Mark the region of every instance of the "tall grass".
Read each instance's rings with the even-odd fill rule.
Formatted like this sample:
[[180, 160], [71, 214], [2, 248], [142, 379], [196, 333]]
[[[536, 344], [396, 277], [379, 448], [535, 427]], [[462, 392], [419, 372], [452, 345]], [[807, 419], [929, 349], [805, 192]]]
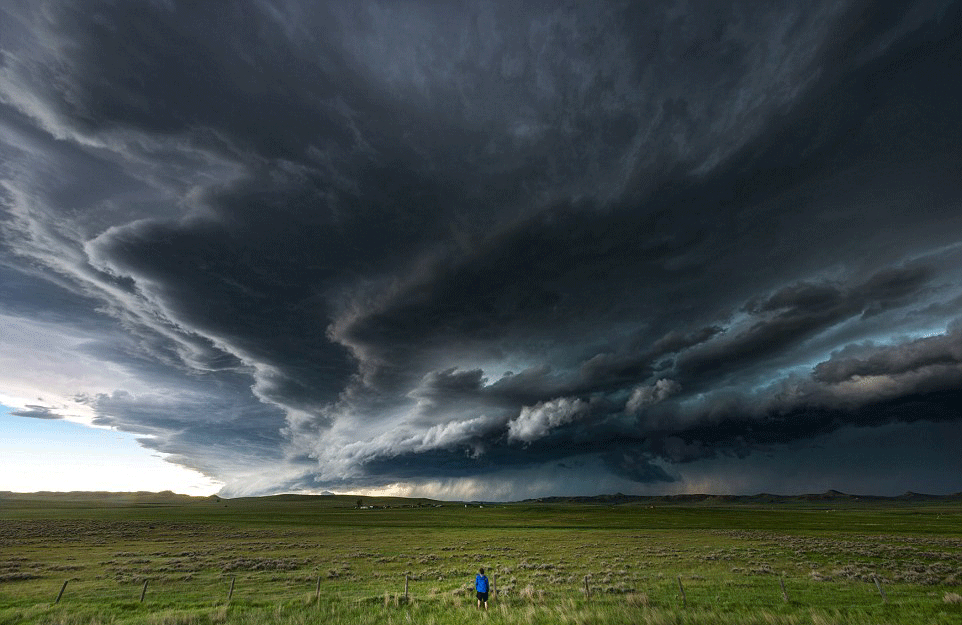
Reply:
[[[627, 623], [812, 624], [960, 624], [962, 613], [962, 510], [959, 506], [935, 508], [855, 508], [828, 511], [811, 508], [699, 507], [507, 506], [482, 510], [459, 507], [362, 511], [295, 501], [232, 501], [151, 509], [142, 507], [0, 508], [0, 625], [177, 625], [330, 623], [334, 625], [483, 623], [528, 625], [542, 623], [601, 625]], [[485, 612], [478, 612], [470, 584], [479, 565], [488, 569], [500, 592]], [[70, 581], [60, 605], [51, 605], [65, 579]], [[873, 580], [877, 578], [888, 596], [884, 603]], [[229, 606], [226, 594], [234, 578], [237, 582]], [[686, 596], [683, 606], [678, 581], [682, 577]], [[149, 582], [144, 602], [138, 601], [145, 581]], [[408, 600], [404, 597], [405, 579], [410, 581]], [[583, 594], [586, 576], [592, 595]]]
[[45, 625], [111, 625], [117, 623], [136, 625], [305, 625], [319, 623], [330, 625], [458, 625], [475, 622], [494, 625], [620, 625], [629, 623], [651, 625], [713, 624], [726, 625], [872, 625], [897, 622], [957, 625], [960, 613], [922, 616], [915, 612], [866, 610], [805, 610], [788, 614], [766, 609], [740, 613], [724, 613], [708, 607], [692, 609], [643, 607], [623, 600], [589, 604], [567, 600], [556, 603], [502, 603], [490, 606], [488, 611], [479, 611], [471, 602], [425, 601], [384, 605], [371, 602], [323, 603], [319, 605], [292, 603], [269, 606], [217, 606], [189, 609], [170, 608], [157, 611], [136, 611], [124, 615], [113, 611], [38, 606], [11, 620], [14, 614], [6, 614], [0, 623], [30, 622]]

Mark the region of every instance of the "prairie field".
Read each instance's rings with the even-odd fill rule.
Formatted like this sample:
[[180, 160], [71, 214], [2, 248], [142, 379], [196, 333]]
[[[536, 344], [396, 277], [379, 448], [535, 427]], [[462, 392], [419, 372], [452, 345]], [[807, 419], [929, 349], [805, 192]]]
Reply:
[[[90, 495], [33, 496], [0, 494], [0, 624], [117, 624], [312, 623], [352, 624], [557, 623], [602, 625], [617, 623], [827, 624], [962, 623], [962, 504], [957, 500], [921, 501], [792, 500], [746, 503], [654, 500], [612, 504], [557, 502], [470, 505], [407, 499], [361, 498], [343, 496], [231, 499], [149, 495]], [[481, 566], [496, 585], [487, 612], [477, 612], [472, 580]]]

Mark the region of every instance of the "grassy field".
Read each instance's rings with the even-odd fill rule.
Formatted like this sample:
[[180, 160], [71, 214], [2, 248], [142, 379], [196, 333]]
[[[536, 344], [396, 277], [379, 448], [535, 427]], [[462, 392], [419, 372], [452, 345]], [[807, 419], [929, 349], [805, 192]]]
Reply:
[[[0, 623], [99, 624], [315, 623], [348, 624], [561, 623], [603, 625], [610, 623], [814, 623], [962, 623], [962, 504], [957, 502], [797, 501], [776, 503], [676, 502], [636, 502], [613, 505], [566, 503], [527, 503], [474, 506], [402, 499], [362, 499], [367, 509], [357, 509], [355, 497], [285, 497], [223, 500], [154, 495], [29, 497], [0, 495]], [[486, 614], [477, 614], [472, 589], [474, 575], [482, 565], [494, 579], [498, 590]]]

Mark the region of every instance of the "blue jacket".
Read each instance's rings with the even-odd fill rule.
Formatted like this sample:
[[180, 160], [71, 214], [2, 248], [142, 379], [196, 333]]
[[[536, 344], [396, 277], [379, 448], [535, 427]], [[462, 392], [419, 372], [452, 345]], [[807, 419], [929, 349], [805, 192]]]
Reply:
[[476, 592], [488, 592], [488, 579], [485, 575], [478, 574], [476, 577]]

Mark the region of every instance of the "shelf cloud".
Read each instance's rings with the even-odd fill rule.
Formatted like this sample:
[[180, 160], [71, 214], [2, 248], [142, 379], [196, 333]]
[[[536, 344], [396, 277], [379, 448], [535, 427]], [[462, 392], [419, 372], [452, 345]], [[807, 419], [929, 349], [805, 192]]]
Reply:
[[685, 3], [352, 2], [251, 1], [226, 4], [144, 0], [100, 5], [60, 0], [6, 3], [0, 14], [0, 399], [15, 417], [76, 420], [138, 434], [141, 444], [223, 483], [224, 495], [392, 489], [403, 494], [500, 499], [559, 494], [822, 489], [949, 492], [962, 490], [962, 456], [931, 450], [962, 445], [962, 128], [957, 81], [962, 2]]

